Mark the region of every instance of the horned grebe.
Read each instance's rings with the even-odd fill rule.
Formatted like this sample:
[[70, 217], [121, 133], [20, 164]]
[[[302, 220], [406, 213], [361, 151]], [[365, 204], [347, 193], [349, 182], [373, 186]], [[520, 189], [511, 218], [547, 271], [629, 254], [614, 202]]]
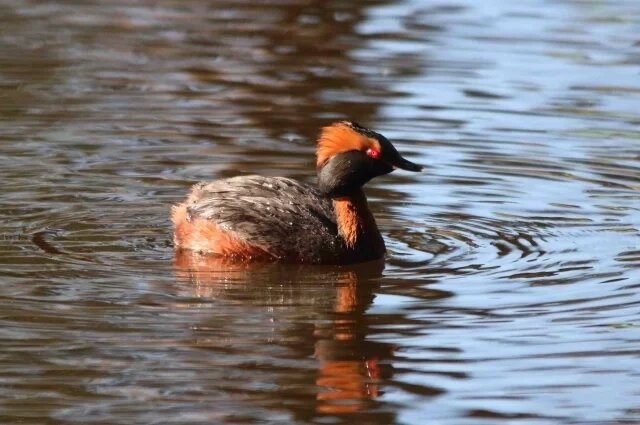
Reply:
[[396, 168], [412, 171], [421, 171], [422, 167], [403, 158], [384, 136], [352, 122], [342, 121], [323, 128], [318, 140], [317, 155], [317, 167], [318, 183], [316, 187], [282, 177], [242, 176], [195, 184], [186, 201], [172, 208], [172, 217], [175, 227], [174, 242], [177, 249], [237, 259], [316, 264], [346, 264], [381, 259], [385, 252], [385, 245], [361, 187], [374, 177], [390, 173]]

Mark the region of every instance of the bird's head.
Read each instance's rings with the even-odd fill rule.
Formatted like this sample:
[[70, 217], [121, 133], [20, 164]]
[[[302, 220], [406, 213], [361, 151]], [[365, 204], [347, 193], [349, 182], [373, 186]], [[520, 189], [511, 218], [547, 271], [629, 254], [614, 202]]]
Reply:
[[356, 192], [372, 178], [392, 172], [395, 168], [416, 172], [421, 171], [423, 167], [407, 160], [402, 157], [388, 139], [376, 132], [349, 121], [341, 121], [323, 128], [318, 140], [317, 157], [318, 186], [323, 193], [333, 198], [345, 197]]

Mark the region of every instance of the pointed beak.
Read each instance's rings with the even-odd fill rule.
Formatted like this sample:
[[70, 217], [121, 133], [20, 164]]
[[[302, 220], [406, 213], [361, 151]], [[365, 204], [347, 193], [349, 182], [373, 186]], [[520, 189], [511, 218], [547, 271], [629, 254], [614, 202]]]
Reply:
[[423, 166], [416, 164], [405, 159], [401, 157], [397, 157], [399, 158], [397, 159], [390, 164], [395, 168], [397, 168], [409, 171], [415, 172], [419, 172], [423, 170]]

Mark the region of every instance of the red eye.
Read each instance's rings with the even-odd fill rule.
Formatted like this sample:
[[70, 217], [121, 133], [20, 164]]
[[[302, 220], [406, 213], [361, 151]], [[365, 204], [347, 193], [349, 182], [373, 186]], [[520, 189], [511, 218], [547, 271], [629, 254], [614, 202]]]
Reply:
[[381, 152], [372, 148], [368, 148], [370, 149], [367, 149], [366, 154], [370, 157], [374, 159], [379, 159], [381, 156]]

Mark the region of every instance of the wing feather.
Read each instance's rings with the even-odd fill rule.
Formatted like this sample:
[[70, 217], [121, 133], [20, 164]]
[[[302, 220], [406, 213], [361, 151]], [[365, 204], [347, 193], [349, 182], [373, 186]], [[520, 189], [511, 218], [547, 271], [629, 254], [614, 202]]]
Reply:
[[319, 256], [335, 251], [338, 240], [335, 213], [332, 203], [314, 187], [283, 177], [267, 177], [252, 175], [231, 178], [196, 184], [193, 189], [188, 201], [187, 211], [191, 218], [202, 218], [213, 221], [224, 230], [232, 232], [235, 236], [279, 258], [289, 256], [296, 252], [306, 255]]

